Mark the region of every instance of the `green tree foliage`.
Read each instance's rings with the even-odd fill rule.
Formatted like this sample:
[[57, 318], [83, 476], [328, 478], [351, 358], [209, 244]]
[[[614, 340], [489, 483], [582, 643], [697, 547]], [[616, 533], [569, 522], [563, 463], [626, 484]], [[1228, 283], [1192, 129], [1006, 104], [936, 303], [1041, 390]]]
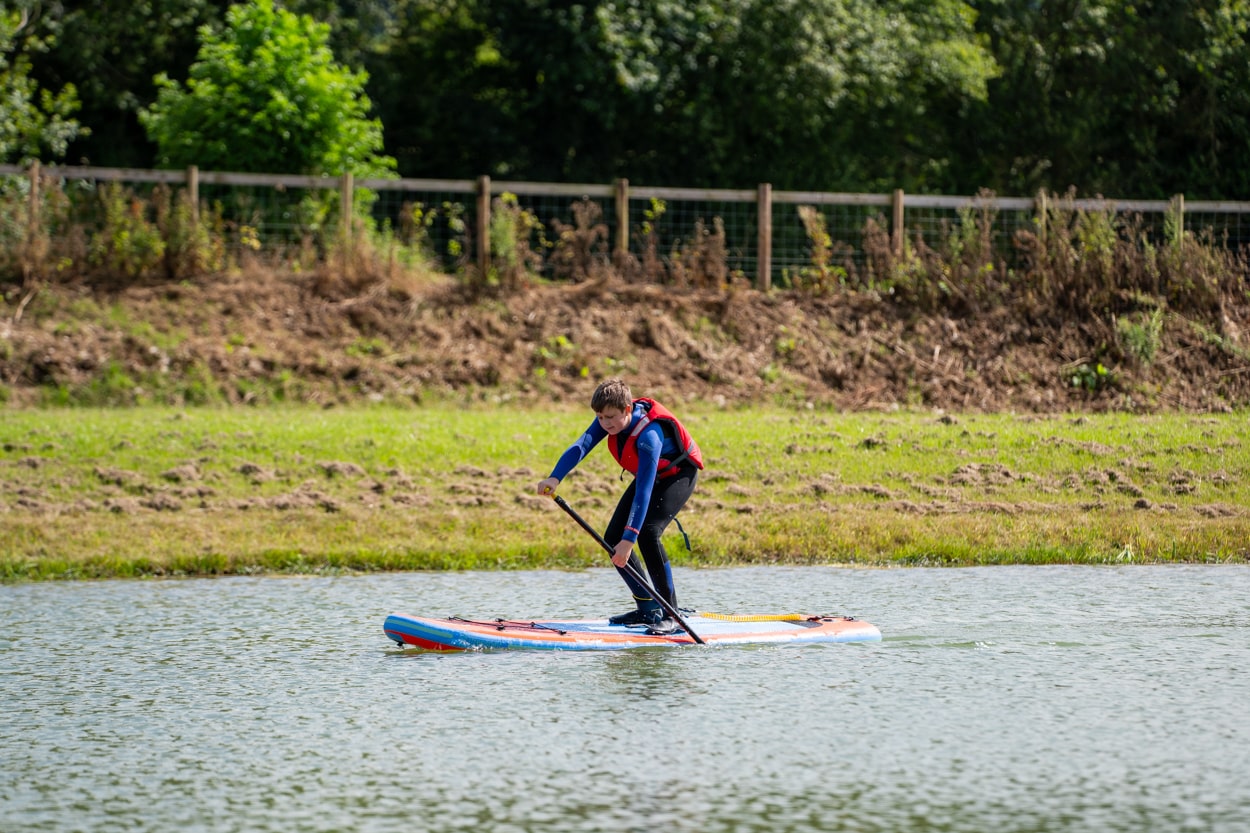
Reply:
[[648, 151], [644, 118], [633, 92], [619, 84], [607, 43], [608, 3], [571, 4], [560, 0], [490, 0], [481, 3], [476, 16], [490, 35], [490, 49], [498, 55], [496, 67], [506, 80], [508, 124], [514, 138], [515, 168], [536, 171], [555, 180], [605, 181], [614, 176], [647, 176], [637, 154]]
[[404, 0], [284, 0], [281, 5], [296, 14], [308, 16], [330, 27], [330, 44], [336, 57], [345, 65], [358, 68], [365, 66], [371, 54], [385, 51], [396, 34], [397, 16]]
[[643, 109], [655, 115], [645, 124], [654, 131], [649, 146], [676, 157], [662, 174], [670, 179], [682, 171], [701, 170], [703, 183], [745, 186], [764, 180], [788, 188], [906, 187], [915, 191], [929, 184], [935, 164], [942, 169], [941, 113], [984, 100], [997, 67], [974, 29], [975, 14], [966, 3], [949, 0], [707, 0], [691, 3], [670, 0], [614, 0], [599, 8], [617, 78], [643, 99]]
[[[34, 67], [32, 75], [45, 87], [59, 87], [73, 82], [83, 102], [79, 120], [92, 126], [92, 132], [71, 142], [66, 156], [77, 162], [109, 166], [149, 167], [154, 164], [156, 149], [137, 118], [140, 109], [151, 104], [157, 95], [156, 76], [161, 73], [184, 80], [199, 48], [199, 28], [205, 25], [221, 28], [232, 0], [95, 0], [89, 3], [43, 3], [42, 20], [58, 37]], [[282, 5], [296, 14], [306, 14], [331, 26], [331, 44], [336, 56], [347, 66], [362, 67], [366, 53], [383, 49], [392, 35], [393, 0], [290, 0]]]
[[[286, 170], [314, 147], [303, 128], [334, 121], [307, 106], [326, 97], [334, 76], [363, 103], [366, 91], [384, 128], [385, 147], [407, 176], [604, 181], [623, 175], [638, 183], [744, 188], [766, 180], [781, 188], [966, 193], [1032, 194], [1038, 190], [1157, 198], [1181, 191], [1192, 199], [1247, 199], [1250, 179], [1250, 4], [1245, 0], [505, 0], [286, 0], [280, 5], [317, 32], [315, 44], [294, 51], [280, 21], [269, 44], [250, 43], [226, 18], [229, 0], [100, 0], [89, 3], [43, 2], [39, 23], [50, 51], [33, 49], [28, 38], [3, 56], [7, 88], [64, 127], [70, 111], [45, 108], [23, 82], [44, 90], [77, 90], [83, 104], [76, 117], [94, 133], [69, 140], [67, 156], [95, 164], [153, 166], [159, 155], [136, 117], [143, 107], [167, 114], [179, 98], [213, 97], [212, 108], [198, 100], [179, 116], [191, 137], [218, 132], [193, 154], [201, 165], [239, 136], [249, 137], [247, 167]], [[265, 54], [306, 62], [307, 70], [283, 69]], [[367, 106], [338, 116], [366, 123]], [[201, 45], [199, 34], [207, 25], [217, 34]], [[161, 148], [161, 164], [171, 164], [170, 148]], [[185, 138], [166, 132], [171, 148]], [[299, 77], [322, 79], [301, 88]]]
[[56, 36], [56, 44], [35, 63], [34, 74], [47, 88], [74, 84], [83, 103], [78, 118], [91, 127], [91, 134], [72, 141], [66, 156], [74, 163], [129, 167], [152, 167], [155, 151], [138, 121], [138, 109], [151, 103], [157, 93], [153, 77], [162, 72], [181, 79], [196, 54], [198, 26], [220, 24], [230, 0], [95, 0], [75, 3], [43, 2], [43, 19]]
[[[388, 129], [407, 171], [418, 175], [525, 172], [525, 177], [601, 181], [621, 174], [637, 181], [744, 187], [766, 179], [782, 187], [838, 187], [886, 182], [906, 186], [924, 182], [932, 166], [928, 155], [943, 121], [930, 114], [984, 99], [996, 66], [974, 28], [975, 16], [967, 3], [945, 0], [609, 0], [581, 5], [551, 0], [411, 0], [397, 24], [399, 33], [379, 72]], [[467, 147], [489, 146], [494, 166], [482, 165]]]
[[154, 104], [140, 113], [140, 120], [158, 146], [158, 163], [165, 168], [195, 164], [207, 169], [289, 173], [353, 173], [359, 176], [382, 176], [394, 170], [394, 159], [383, 154], [382, 122], [367, 117], [372, 103], [363, 92], [368, 75], [341, 67], [328, 45], [329, 26], [275, 7], [272, 0], [255, 0], [230, 8], [224, 33], [203, 26], [200, 50], [185, 85], [163, 74], [156, 79], [159, 92]]
[[1039, 3], [1029, 0], [981, 0], [983, 28], [1004, 71], [1001, 80], [991, 86], [989, 106], [969, 121], [962, 145], [981, 149], [957, 178], [961, 181], [978, 181], [1008, 193], [1030, 193], [1042, 187], [1061, 192], [1073, 186], [1087, 193], [1158, 199], [1180, 191], [1201, 198], [1246, 198], [1250, 191], [1250, 169], [1244, 152], [1250, 140], [1250, 5], [1243, 0], [1061, 0]]
[[32, 73], [32, 54], [39, 54], [47, 50], [53, 41], [51, 35], [39, 35], [35, 29], [36, 21], [28, 4], [15, 8], [0, 7], [0, 161], [22, 161], [37, 159], [46, 151], [53, 157], [63, 157], [69, 143], [77, 136], [88, 131], [73, 117], [79, 106], [76, 89], [68, 83], [55, 93], [41, 87]]
[[519, 163], [527, 156], [516, 149], [524, 139], [518, 132], [520, 107], [516, 104], [516, 87], [521, 86], [512, 67], [503, 58], [498, 41], [479, 15], [480, 0], [400, 0], [393, 25], [396, 34], [369, 57], [370, 89], [384, 120], [387, 149], [399, 160], [399, 170], [406, 176], [455, 177], [467, 178], [483, 174], [531, 176], [530, 169]]

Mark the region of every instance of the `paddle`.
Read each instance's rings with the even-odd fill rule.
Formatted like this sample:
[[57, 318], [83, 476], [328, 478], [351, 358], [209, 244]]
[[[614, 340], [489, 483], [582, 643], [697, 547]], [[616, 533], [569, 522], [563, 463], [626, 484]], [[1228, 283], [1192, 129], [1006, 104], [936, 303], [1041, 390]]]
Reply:
[[[644, 587], [654, 601], [658, 603], [671, 618], [698, 644], [705, 644], [704, 640], [688, 625], [674, 606], [660, 596], [651, 586], [647, 579], [636, 570], [631, 563], [627, 562], [623, 569], [634, 579]], [[613, 547], [607, 543], [599, 533], [592, 527], [559, 495], [552, 495], [555, 502], [603, 547], [611, 556], [614, 552]]]

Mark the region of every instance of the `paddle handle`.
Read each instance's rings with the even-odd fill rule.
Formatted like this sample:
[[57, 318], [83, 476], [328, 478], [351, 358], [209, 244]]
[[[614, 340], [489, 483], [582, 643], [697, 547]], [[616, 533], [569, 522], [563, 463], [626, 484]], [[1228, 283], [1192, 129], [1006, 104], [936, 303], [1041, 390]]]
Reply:
[[[627, 562], [623, 569], [646, 589], [652, 599], [658, 603], [671, 618], [690, 635], [697, 644], [705, 644], [704, 640], [689, 626], [674, 606], [660, 596], [651, 586], [647, 579], [636, 570], [631, 563]], [[592, 536], [609, 555], [614, 555], [614, 548], [608, 544], [599, 532], [592, 527], [559, 495], [553, 495], [555, 502], [587, 532]]]

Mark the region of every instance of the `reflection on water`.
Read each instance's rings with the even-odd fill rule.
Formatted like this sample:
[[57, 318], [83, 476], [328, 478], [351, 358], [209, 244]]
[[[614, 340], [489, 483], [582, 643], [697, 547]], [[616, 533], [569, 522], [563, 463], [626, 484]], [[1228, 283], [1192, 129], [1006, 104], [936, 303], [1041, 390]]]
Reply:
[[688, 690], [690, 681], [685, 677], [687, 666], [677, 657], [672, 656], [675, 652], [670, 649], [659, 648], [632, 651], [612, 652], [595, 665], [595, 676], [605, 692], [644, 703], [661, 700], [671, 701], [683, 690]]
[[872, 571], [768, 568], [686, 572], [681, 582], [707, 608], [745, 611], [838, 609], [877, 623], [886, 638], [876, 644], [691, 648], [615, 652], [433, 654], [395, 649], [380, 630], [390, 611], [596, 616], [619, 605], [619, 586], [610, 572], [413, 574], [368, 577], [58, 584], [0, 587], [0, 831], [132, 830], [363, 831], [860, 831], [1250, 831], [1250, 730], [1242, 719], [1250, 654], [1250, 570], [1224, 567], [1055, 568]]

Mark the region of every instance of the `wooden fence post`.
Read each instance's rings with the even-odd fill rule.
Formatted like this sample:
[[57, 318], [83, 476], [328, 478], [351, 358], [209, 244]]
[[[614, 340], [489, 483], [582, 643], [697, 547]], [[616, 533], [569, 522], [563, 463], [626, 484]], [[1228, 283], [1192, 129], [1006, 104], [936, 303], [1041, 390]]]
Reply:
[[757, 249], [757, 289], [764, 291], [771, 289], [772, 229], [772, 188], [770, 183], [758, 184], [757, 199], [758, 234]]
[[1047, 242], [1049, 217], [1049, 197], [1045, 189], [1041, 189], [1035, 202], [1036, 210], [1038, 217], [1038, 224], [1039, 238], [1042, 245], [1045, 246]]
[[35, 238], [39, 225], [40, 190], [41, 176], [41, 166], [38, 160], [31, 161], [29, 172], [30, 184], [28, 208], [28, 217], [27, 240], [29, 244]]
[[199, 202], [198, 189], [199, 185], [198, 166], [194, 165], [190, 165], [187, 169], [187, 177], [186, 184], [192, 215], [192, 223], [198, 225], [199, 221]]
[[617, 255], [624, 256], [629, 252], [629, 182], [627, 178], [618, 178], [615, 183], [614, 198], [617, 223], [615, 251]]
[[489, 176], [480, 176], [477, 183], [477, 214], [476, 221], [477, 263], [481, 279], [485, 281], [489, 273], [491, 255], [489, 233], [491, 202], [491, 184]]
[[900, 258], [904, 255], [905, 233], [905, 219], [904, 208], [905, 202], [903, 189], [894, 189], [891, 204], [892, 211], [891, 226], [893, 251], [896, 258]]
[[347, 171], [342, 175], [341, 191], [342, 237], [343, 269], [344, 277], [348, 274], [352, 260], [351, 256], [353, 231], [352, 220], [354, 181], [352, 171]]

